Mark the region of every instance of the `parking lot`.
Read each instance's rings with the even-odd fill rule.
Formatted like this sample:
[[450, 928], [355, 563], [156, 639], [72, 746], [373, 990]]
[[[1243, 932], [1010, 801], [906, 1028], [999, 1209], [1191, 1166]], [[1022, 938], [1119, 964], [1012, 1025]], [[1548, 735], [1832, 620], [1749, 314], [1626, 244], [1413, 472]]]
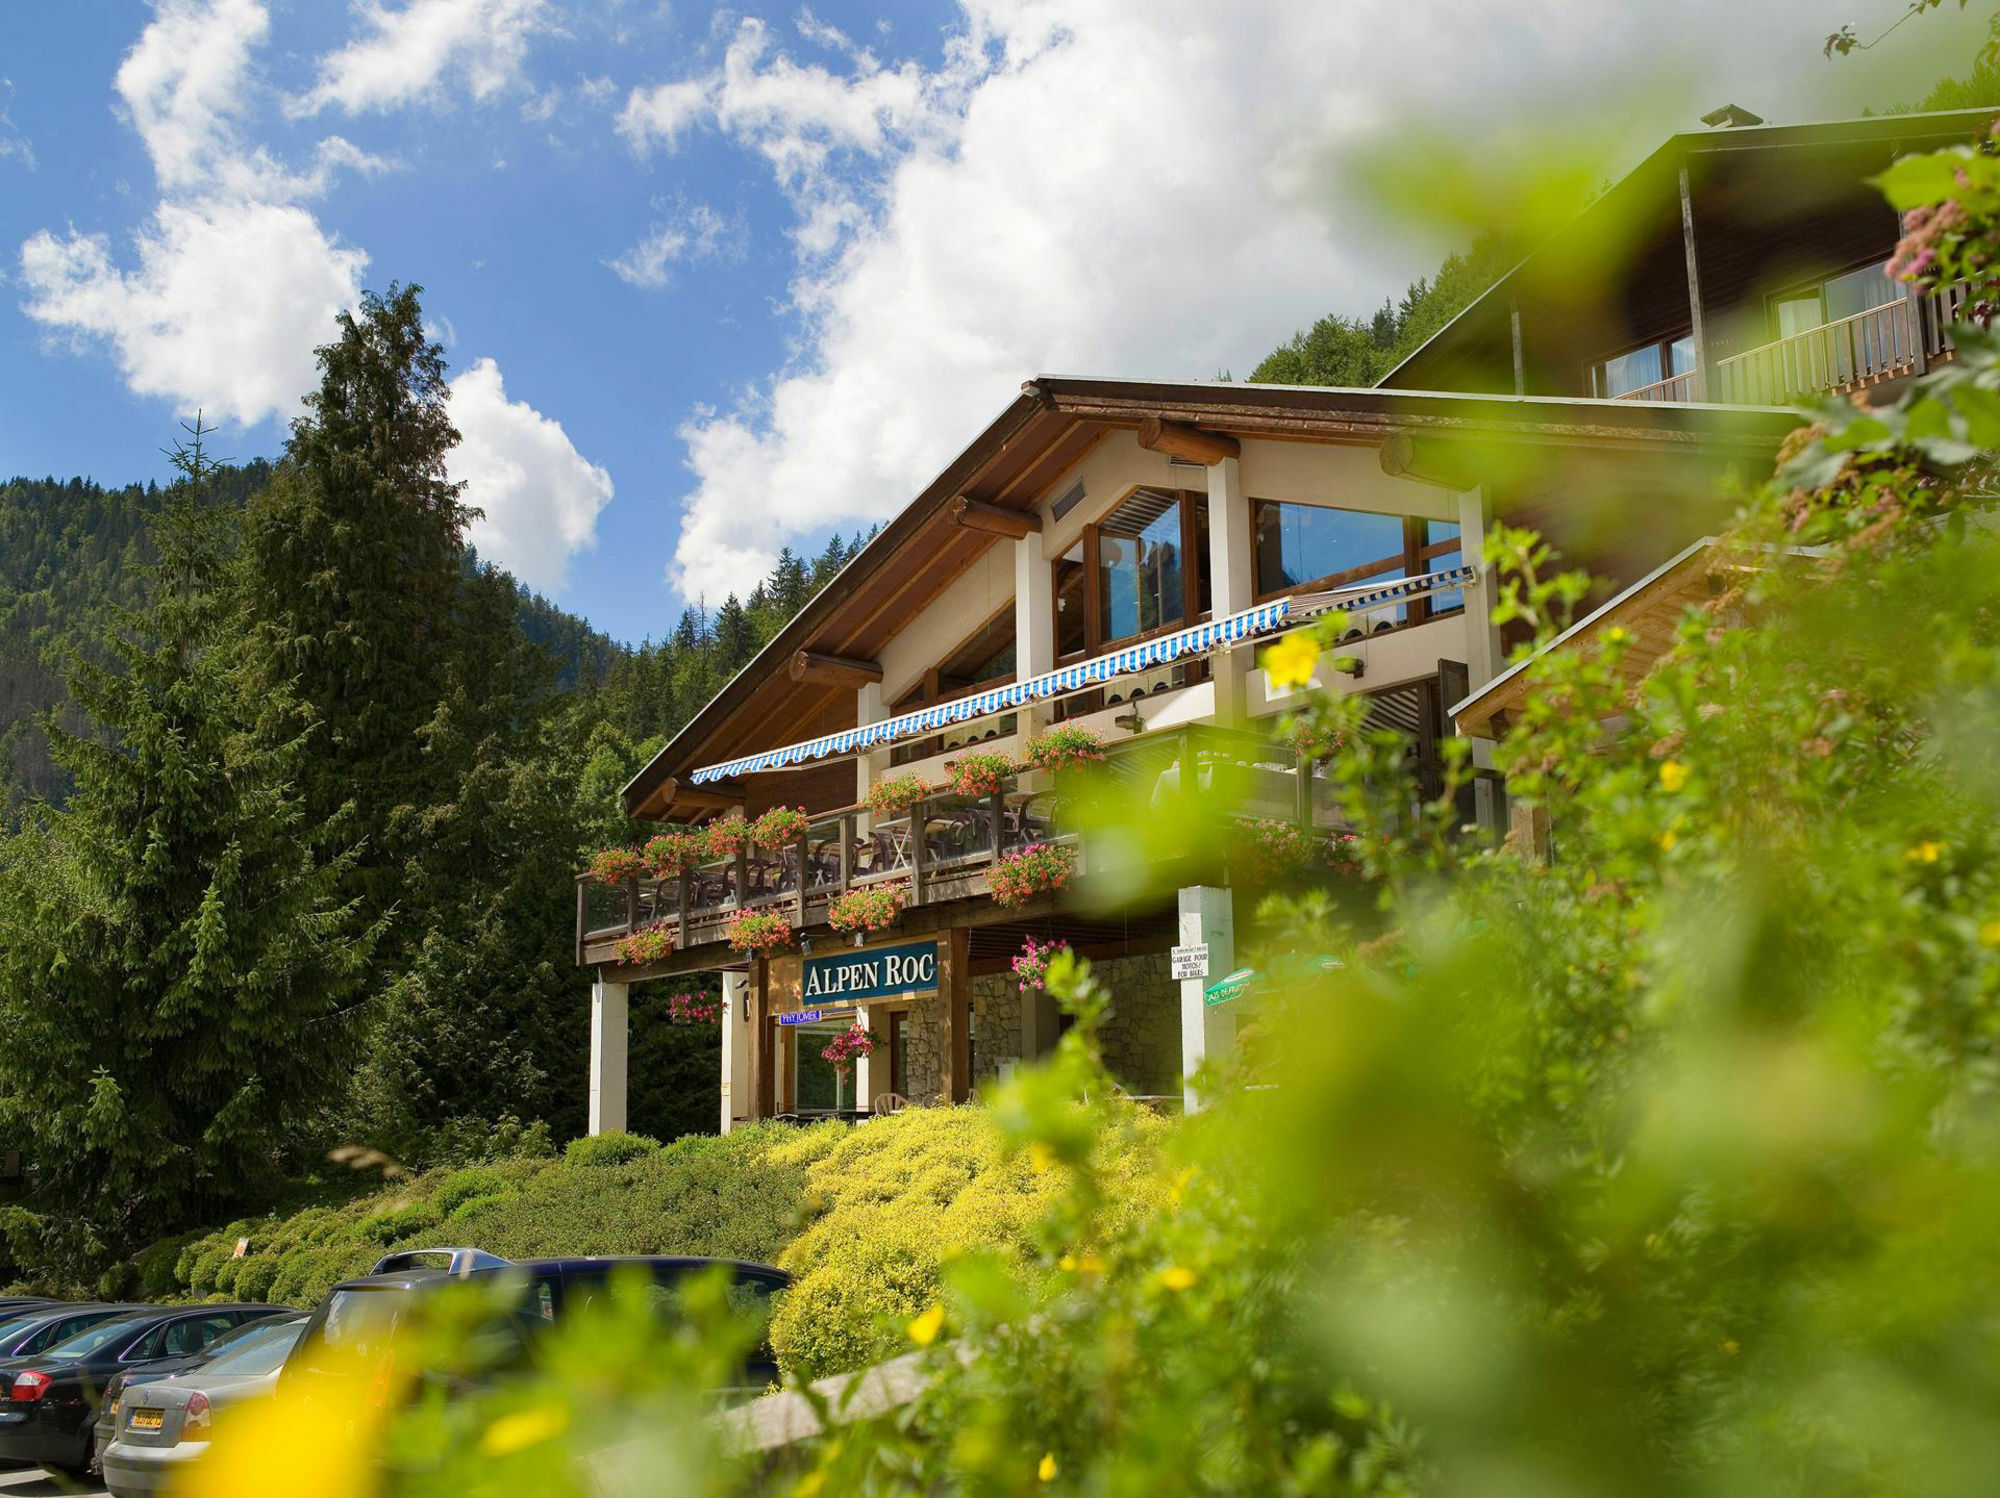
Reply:
[[7, 1498], [105, 1498], [105, 1489], [97, 1485], [76, 1486], [36, 1469], [0, 1471], [0, 1494]]

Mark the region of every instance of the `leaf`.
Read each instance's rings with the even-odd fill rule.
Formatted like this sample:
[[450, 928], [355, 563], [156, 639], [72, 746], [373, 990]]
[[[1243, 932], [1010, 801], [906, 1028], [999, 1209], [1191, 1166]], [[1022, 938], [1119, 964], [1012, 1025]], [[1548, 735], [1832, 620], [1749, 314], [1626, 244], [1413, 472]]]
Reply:
[[1974, 155], [1969, 147], [1956, 147], [1942, 151], [1902, 157], [1881, 173], [1866, 180], [1881, 191], [1891, 204], [1900, 210], [1936, 204], [1953, 197], [1957, 189], [1956, 170]]
[[1982, 385], [1968, 384], [1953, 392], [1953, 403], [1963, 418], [1968, 439], [1980, 447], [1989, 450], [2000, 449], [2000, 393]]

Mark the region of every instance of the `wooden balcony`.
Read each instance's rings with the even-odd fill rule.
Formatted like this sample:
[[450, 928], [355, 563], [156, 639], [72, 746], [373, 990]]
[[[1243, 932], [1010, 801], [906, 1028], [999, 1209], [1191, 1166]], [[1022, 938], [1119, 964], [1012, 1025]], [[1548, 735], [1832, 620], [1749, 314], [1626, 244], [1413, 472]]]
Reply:
[[1963, 282], [1926, 295], [1902, 299], [1816, 327], [1717, 362], [1711, 386], [1713, 400], [1738, 404], [1781, 405], [1810, 396], [1854, 392], [1921, 372], [1930, 361], [1948, 357], [1954, 350], [1950, 327], [1960, 318], [1969, 293]]
[[[729, 960], [723, 943], [729, 919], [746, 908], [783, 911], [797, 933], [823, 926], [830, 901], [850, 890], [891, 883], [908, 884], [906, 910], [986, 895], [994, 862], [1033, 843], [1062, 843], [1076, 848], [1078, 876], [1104, 871], [1102, 861], [1118, 852], [1094, 849], [1056, 824], [1054, 797], [1044, 778], [1022, 775], [991, 796], [969, 797], [941, 790], [901, 817], [872, 818], [865, 806], [850, 806], [819, 815], [795, 845], [781, 850], [750, 849], [672, 877], [602, 885], [586, 873], [576, 877], [576, 957], [580, 966], [616, 964], [618, 940], [646, 925], [668, 921], [675, 932], [676, 967], [687, 965], [683, 955], [709, 948], [708, 966]], [[1340, 824], [1314, 774], [1289, 748], [1255, 735], [1195, 726], [1118, 746], [1108, 757], [1105, 772], [1148, 803], [1189, 783], [1207, 790], [1224, 764], [1243, 786], [1242, 816], [1299, 819], [1330, 832]]]
[[1619, 395], [1613, 399], [1635, 402], [1690, 402], [1697, 399], [1697, 377], [1695, 371], [1687, 371]]

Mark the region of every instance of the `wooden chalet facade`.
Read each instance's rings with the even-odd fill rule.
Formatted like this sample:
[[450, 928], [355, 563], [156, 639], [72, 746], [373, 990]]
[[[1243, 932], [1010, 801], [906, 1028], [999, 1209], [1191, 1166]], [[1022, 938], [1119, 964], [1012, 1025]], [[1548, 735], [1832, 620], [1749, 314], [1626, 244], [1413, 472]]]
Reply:
[[1871, 399], [1893, 396], [1902, 381], [1953, 355], [1952, 327], [1967, 300], [1964, 286], [1925, 295], [1884, 273], [1901, 231], [1899, 218], [1868, 180], [1900, 155], [1965, 142], [1988, 128], [1993, 109], [1885, 116], [1822, 124], [1771, 126], [1732, 108], [1714, 113], [1719, 129], [1675, 135], [1385, 377], [1384, 386], [1661, 402], [1706, 402], [1777, 405], [1820, 395], [1866, 392]]
[[[1410, 733], [1412, 790], [1434, 771], [1451, 704], [1497, 673], [1507, 644], [1488, 621], [1493, 592], [1478, 559], [1494, 522], [1534, 525], [1616, 587], [1715, 527], [1723, 474], [1762, 470], [1791, 422], [1783, 413], [1638, 403], [1043, 377], [1034, 381], [631, 781], [622, 795], [633, 819], [681, 823], [802, 806], [811, 823], [788, 849], [745, 850], [665, 880], [577, 881], [577, 959], [593, 970], [591, 1128], [623, 1127], [626, 1017], [630, 986], [724, 972], [719, 1127], [757, 1118], [855, 1112], [880, 1097], [956, 1101], [1055, 1042], [1060, 1021], [1048, 999], [1022, 995], [1008, 968], [1025, 941], [1061, 939], [1093, 958], [1114, 994], [1106, 1058], [1133, 1094], [1178, 1102], [1200, 1056], [1230, 1041], [1228, 1011], [1203, 1006], [1203, 980], [1170, 977], [1166, 951], [1178, 943], [1206, 943], [1211, 979], [1234, 968], [1235, 897], [1224, 872], [1195, 858], [1155, 857], [1137, 894], [1115, 867], [1122, 850], [1059, 825], [1045, 779], [1023, 772], [976, 797], [940, 792], [897, 816], [870, 815], [867, 790], [892, 774], [940, 785], [962, 753], [1010, 752], [1055, 721], [1085, 724], [1111, 745], [1111, 772], [1142, 792], [1242, 776], [1248, 815], [1297, 820], [1330, 835], [1340, 821], [1311, 771], [1270, 733], [1291, 698], [1256, 666], [1257, 647], [1335, 600], [1351, 606], [1346, 675], [1323, 663], [1316, 688], [1368, 694], [1371, 714]], [[995, 860], [1034, 842], [1071, 843], [1078, 877], [1062, 895], [1010, 910], [990, 896]], [[827, 905], [842, 893], [891, 882], [909, 891], [893, 927], [860, 943], [827, 927]], [[780, 955], [746, 958], [724, 939], [731, 918], [755, 908], [782, 913], [799, 939]], [[847, 1080], [819, 1057], [830, 1036], [863, 1018], [881, 1043]], [[673, 932], [673, 951], [639, 967], [619, 961], [618, 942], [646, 925]], [[1464, 813], [1497, 832], [1506, 814], [1490, 778]]]

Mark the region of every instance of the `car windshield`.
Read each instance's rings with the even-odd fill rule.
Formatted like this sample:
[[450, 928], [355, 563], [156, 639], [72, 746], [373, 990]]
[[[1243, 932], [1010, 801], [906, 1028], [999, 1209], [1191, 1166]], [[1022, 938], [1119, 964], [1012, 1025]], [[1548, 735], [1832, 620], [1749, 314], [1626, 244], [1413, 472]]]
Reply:
[[143, 1323], [143, 1318], [118, 1318], [103, 1322], [50, 1347], [42, 1356], [53, 1359], [75, 1359], [85, 1357], [105, 1347], [121, 1341], [133, 1335]]
[[23, 1316], [10, 1319], [0, 1318], [0, 1343], [2, 1343], [40, 1318], [32, 1316]]
[[346, 1371], [378, 1360], [388, 1351], [408, 1297], [402, 1290], [389, 1288], [353, 1288], [335, 1291], [329, 1298], [314, 1334], [304, 1346], [298, 1367], [311, 1371]]
[[304, 1321], [289, 1321], [257, 1326], [231, 1342], [228, 1348], [204, 1364], [201, 1371], [205, 1374], [252, 1376], [272, 1372], [282, 1364], [303, 1330]]

